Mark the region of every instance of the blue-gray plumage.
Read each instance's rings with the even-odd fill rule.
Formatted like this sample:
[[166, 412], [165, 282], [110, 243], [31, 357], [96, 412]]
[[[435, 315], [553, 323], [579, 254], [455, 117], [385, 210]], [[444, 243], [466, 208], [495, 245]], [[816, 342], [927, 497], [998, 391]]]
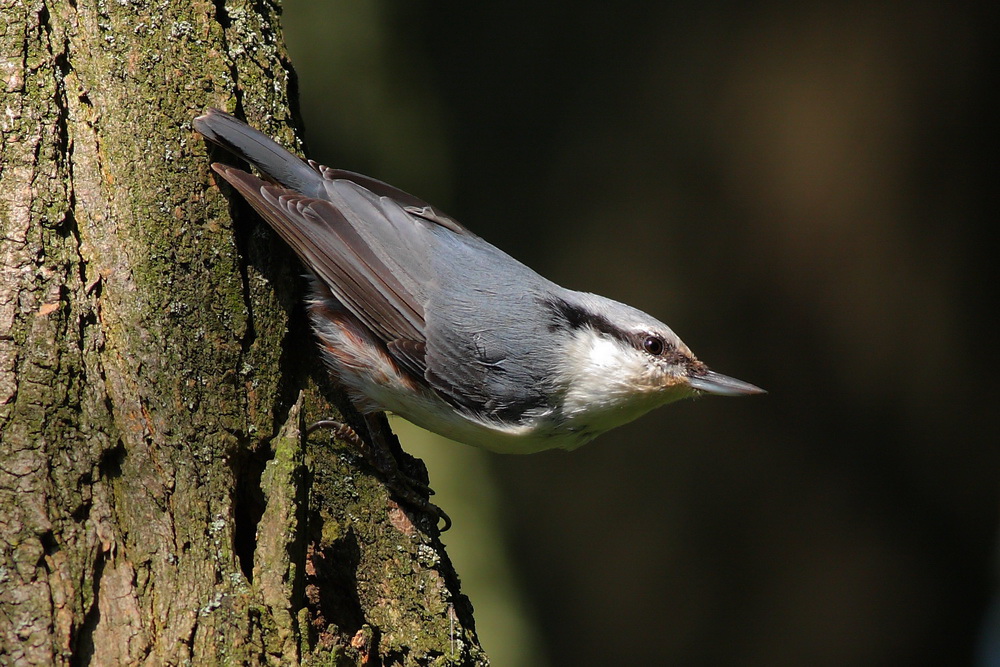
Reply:
[[498, 451], [523, 453], [558, 447], [571, 449], [660, 405], [703, 392], [733, 395], [761, 393], [758, 387], [709, 371], [665, 324], [636, 309], [596, 295], [567, 290], [546, 279], [421, 200], [375, 179], [301, 160], [258, 131], [215, 108], [193, 122], [199, 133], [250, 162], [276, 184], [229, 166], [214, 163], [213, 169], [234, 186], [294, 250], [314, 275], [308, 310], [326, 360], [362, 412], [391, 411], [421, 426], [461, 442]]

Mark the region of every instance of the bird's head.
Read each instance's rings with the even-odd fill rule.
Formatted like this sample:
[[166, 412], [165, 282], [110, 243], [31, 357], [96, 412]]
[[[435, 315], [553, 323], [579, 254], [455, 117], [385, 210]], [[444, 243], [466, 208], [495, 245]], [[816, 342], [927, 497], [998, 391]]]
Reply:
[[561, 385], [565, 393], [564, 412], [578, 415], [593, 414], [618, 423], [608, 424], [609, 428], [625, 423], [660, 405], [702, 394], [737, 396], [764, 393], [759, 387], [709, 370], [667, 325], [632, 307], [593, 294], [573, 293], [571, 297], [551, 301], [548, 306], [553, 314], [551, 330], [563, 340], [559, 359]]

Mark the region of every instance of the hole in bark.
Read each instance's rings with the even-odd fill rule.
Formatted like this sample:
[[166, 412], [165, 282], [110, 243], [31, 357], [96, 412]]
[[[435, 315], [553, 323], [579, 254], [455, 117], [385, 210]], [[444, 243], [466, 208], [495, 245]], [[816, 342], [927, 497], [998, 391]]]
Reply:
[[98, 467], [101, 477], [108, 479], [113, 479], [119, 477], [122, 472], [122, 464], [126, 455], [126, 450], [122, 443], [118, 442], [116, 446], [102, 452], [98, 465]]
[[[78, 505], [76, 509], [72, 512], [71, 516], [74, 521], [78, 523], [83, 523], [88, 518], [92, 504], [89, 502], [83, 502]], [[88, 482], [81, 482], [89, 484], [89, 480]]]
[[40, 535], [40, 541], [44, 551], [40, 565], [47, 568], [45, 561], [45, 556], [49, 556], [58, 552], [60, 548], [53, 531], [49, 530]]
[[[357, 595], [358, 586], [357, 573], [361, 557], [360, 547], [353, 531], [349, 531], [343, 536], [324, 548], [318, 541], [312, 541], [307, 548], [305, 574], [305, 592], [314, 644], [321, 645], [336, 643], [340, 639], [336, 636], [328, 636], [332, 625], [341, 636], [351, 637], [361, 630], [365, 621], [364, 613]], [[322, 519], [314, 515], [310, 522], [310, 530], [322, 535]], [[377, 635], [372, 641], [377, 647]], [[377, 659], [377, 650], [371, 654]]]
[[262, 517], [266, 501], [261, 488], [261, 479], [267, 460], [267, 455], [263, 453], [245, 452], [233, 458], [233, 468], [236, 485], [234, 496], [234, 521], [233, 548], [239, 560], [241, 569], [248, 581], [252, 582], [257, 527]]

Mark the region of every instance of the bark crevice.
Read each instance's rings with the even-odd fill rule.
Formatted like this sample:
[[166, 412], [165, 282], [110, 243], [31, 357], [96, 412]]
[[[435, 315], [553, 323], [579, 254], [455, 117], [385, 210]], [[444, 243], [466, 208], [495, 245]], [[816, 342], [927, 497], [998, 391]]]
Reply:
[[[383, 485], [335, 443], [302, 437], [302, 423], [334, 413], [329, 391], [299, 301], [302, 284], [292, 256], [212, 182], [206, 145], [191, 131], [190, 120], [210, 106], [248, 110], [253, 123], [295, 145], [288, 92], [293, 80], [277, 27], [277, 9], [266, 3], [167, 4], [152, 13], [141, 3], [113, 3], [100, 7], [38, 1], [0, 25], [0, 53], [18, 54], [1, 64], [4, 84], [0, 91], [0, 250], [0, 663], [51, 665], [120, 664], [391, 663], [387, 656], [405, 656], [401, 664], [428, 664], [456, 634], [465, 646], [448, 664], [486, 665], [471, 619], [449, 628], [452, 604], [466, 605], [432, 526], [418, 527], [395, 506]], [[327, 601], [311, 608], [310, 594]]]

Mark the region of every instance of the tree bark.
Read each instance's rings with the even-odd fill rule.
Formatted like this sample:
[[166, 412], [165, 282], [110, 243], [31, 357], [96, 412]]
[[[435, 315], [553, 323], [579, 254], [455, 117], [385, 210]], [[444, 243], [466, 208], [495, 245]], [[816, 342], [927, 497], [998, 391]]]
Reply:
[[410, 514], [392, 501], [382, 484], [350, 449], [322, 434], [306, 440], [302, 424], [333, 413], [316, 356], [298, 300], [301, 268], [271, 233], [211, 180], [206, 144], [192, 131], [190, 120], [209, 106], [227, 107], [291, 146], [296, 145], [290, 102], [294, 79], [277, 27], [277, 7], [268, 3], [0, 0], [0, 228], [0, 664], [488, 664], [476, 638], [472, 614], [430, 519]]

